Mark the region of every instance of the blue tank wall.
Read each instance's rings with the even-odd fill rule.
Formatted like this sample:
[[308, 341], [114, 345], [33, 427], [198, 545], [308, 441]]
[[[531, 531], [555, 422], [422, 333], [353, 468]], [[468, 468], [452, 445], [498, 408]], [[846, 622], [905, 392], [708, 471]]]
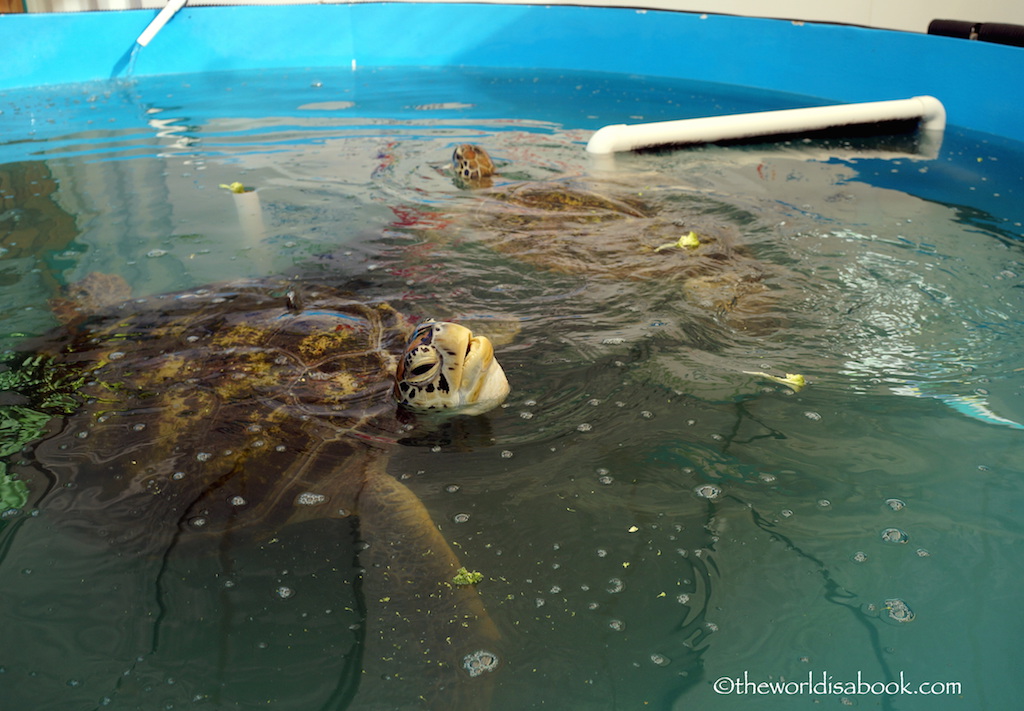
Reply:
[[[565, 6], [369, 3], [365, 4], [184, 8], [137, 57], [133, 68], [136, 75], [273, 67], [461, 65], [579, 69], [681, 77], [782, 91], [838, 102], [881, 100], [931, 93], [945, 103], [951, 123], [1024, 141], [1024, 126], [1019, 97], [1024, 96], [1024, 49], [918, 34], [845, 26], [687, 13]], [[104, 79], [125, 74], [134, 40], [157, 13], [151, 9], [107, 12], [5, 16], [0, 24], [0, 46], [4, 47], [5, 70], [0, 77], [0, 89]]]

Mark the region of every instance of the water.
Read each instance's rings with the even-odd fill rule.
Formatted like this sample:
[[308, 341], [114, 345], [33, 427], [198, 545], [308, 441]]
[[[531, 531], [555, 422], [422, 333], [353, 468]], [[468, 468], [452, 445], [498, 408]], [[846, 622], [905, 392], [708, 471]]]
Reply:
[[[582, 150], [589, 132], [604, 124], [807, 105], [797, 97], [651, 78], [460, 71], [338, 71], [159, 78], [2, 95], [0, 165], [0, 331], [9, 350], [55, 327], [50, 301], [91, 272], [117, 273], [139, 297], [237, 278], [277, 275], [346, 285], [417, 314], [466, 319], [494, 336], [514, 393], [468, 440], [437, 438], [397, 448], [388, 469], [417, 493], [467, 568], [484, 574], [478, 591], [502, 634], [498, 672], [486, 673], [493, 708], [786, 708], [855, 705], [891, 709], [1008, 708], [1022, 690], [1011, 663], [1022, 629], [1018, 607], [1023, 403], [1021, 146], [952, 127], [938, 150], [903, 138], [703, 149], [593, 161]], [[345, 708], [363, 684], [382, 707], [414, 707], [389, 680], [360, 678], [359, 548], [347, 523], [316, 520], [198, 555], [174, 546], [155, 556], [133, 554], [147, 512], [81, 511], [69, 467], [43, 471], [27, 444], [49, 431], [47, 415], [74, 411], [74, 401], [27, 402], [9, 392], [4, 402], [6, 472], [0, 552], [0, 697], [13, 708]], [[506, 189], [526, 180], [638, 201], [647, 216], [594, 222], [455, 186], [446, 162], [454, 144], [486, 144], [499, 163]], [[960, 692], [937, 696], [857, 694], [858, 673], [868, 686], [901, 679], [909, 683], [958, 682]], [[722, 258], [658, 248], [691, 231], [721, 247]], [[734, 681], [823, 683], [817, 689], [758, 695]], [[809, 384], [798, 391], [750, 372], [803, 374]], [[221, 186], [238, 181], [256, 191], [237, 197]]]

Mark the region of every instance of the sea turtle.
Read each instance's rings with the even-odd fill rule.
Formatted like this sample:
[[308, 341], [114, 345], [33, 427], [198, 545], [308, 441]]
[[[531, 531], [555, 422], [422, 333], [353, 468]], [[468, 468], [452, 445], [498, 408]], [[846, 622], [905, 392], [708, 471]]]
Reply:
[[[71, 388], [79, 407], [51, 424], [52, 431], [15, 470], [38, 495], [31, 504], [49, 525], [68, 526], [76, 539], [103, 536], [113, 555], [159, 560], [180, 549], [222, 552], [241, 540], [265, 541], [293, 522], [339, 518], [338, 537], [355, 532], [361, 544], [359, 589], [365, 614], [361, 693], [371, 694], [381, 679], [430, 679], [437, 696], [424, 687], [370, 702], [416, 709], [425, 697], [432, 707], [467, 708], [486, 698], [484, 678], [498, 664], [497, 633], [472, 585], [457, 585], [458, 559], [415, 494], [385, 469], [397, 441], [415, 431], [408, 414], [478, 415], [500, 404], [510, 389], [488, 339], [454, 323], [426, 321], [414, 326], [388, 304], [323, 287], [301, 287], [295, 283], [238, 283], [105, 305], [91, 289], [111, 283], [96, 277], [79, 286], [94, 313], [45, 338], [22, 363], [46, 367], [47, 389]], [[39, 400], [40, 393], [24, 387], [22, 397]], [[116, 631], [121, 623], [112, 618], [105, 625]]]
[[472, 190], [476, 199], [469, 228], [474, 236], [498, 251], [535, 266], [559, 272], [631, 281], [642, 280], [661, 285], [680, 284], [683, 297], [700, 309], [720, 317], [734, 325], [746, 326], [774, 308], [767, 281], [771, 268], [751, 255], [742, 242], [736, 223], [722, 219], [723, 206], [705, 196], [655, 191], [656, 197], [644, 195], [645, 191], [617, 180], [500, 181], [495, 163], [484, 148], [469, 143], [455, 147], [451, 161], [458, 186]]

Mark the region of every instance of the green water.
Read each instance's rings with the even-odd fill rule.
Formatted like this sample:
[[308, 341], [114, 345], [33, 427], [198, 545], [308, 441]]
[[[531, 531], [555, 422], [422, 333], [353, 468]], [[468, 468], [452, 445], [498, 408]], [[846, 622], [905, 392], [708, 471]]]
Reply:
[[[1024, 369], [1021, 146], [952, 127], [937, 150], [906, 140], [712, 148], [594, 161], [582, 149], [592, 129], [614, 123], [806, 105], [796, 97], [641, 78], [450, 72], [339, 72], [173, 77], [0, 96], [0, 315], [4, 348], [15, 350], [56, 326], [49, 302], [91, 271], [121, 275], [140, 297], [244, 277], [281, 276], [346, 285], [420, 315], [477, 320], [502, 335], [497, 350], [514, 389], [505, 407], [479, 422], [487, 437], [397, 447], [388, 468], [418, 494], [465, 565], [485, 575], [478, 591], [503, 636], [490, 707], [579, 709], [1010, 708], [1024, 689], [1013, 667], [1024, 620], [1019, 613]], [[76, 493], [74, 472], [98, 457], [46, 468], [33, 444], [65, 423], [25, 414], [57, 411], [4, 394], [5, 505], [0, 540], [0, 709], [349, 708], [418, 708], [382, 680], [361, 680], [358, 546], [349, 523], [312, 521], [204, 556], [171, 547], [158, 556], [134, 554], [148, 514], [105, 511], [88, 492]], [[454, 144], [470, 141], [491, 148], [508, 180], [565, 180], [602, 193], [638, 195], [658, 214], [652, 220], [556, 230], [521, 249], [498, 248], [500, 239], [522, 228], [504, 207], [454, 185], [446, 164]], [[764, 269], [762, 282], [774, 299], [750, 316], [702, 308], [673, 274], [672, 255], [628, 246], [639, 232], [653, 247], [690, 231], [725, 230]], [[950, 683], [944, 695], [856, 693], [903, 676], [907, 687]], [[803, 374], [810, 384], [798, 392], [745, 371]], [[219, 186], [237, 181], [257, 189], [244, 203]], [[756, 693], [759, 682], [794, 682], [781, 693]]]

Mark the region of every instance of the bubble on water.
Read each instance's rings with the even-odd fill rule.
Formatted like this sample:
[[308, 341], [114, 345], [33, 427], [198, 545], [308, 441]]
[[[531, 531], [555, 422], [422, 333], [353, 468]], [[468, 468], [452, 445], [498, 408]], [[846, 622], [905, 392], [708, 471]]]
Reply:
[[535, 599], [535, 607], [539, 608], [544, 606], [547, 602], [542, 598], [538, 597], [536, 598]]
[[780, 513], [781, 517], [787, 518], [793, 516], [794, 511], [787, 509], [783, 509]]
[[669, 665], [671, 661], [668, 657], [662, 654], [658, 653], [652, 653], [650, 656], [651, 661], [656, 665], [661, 667], [665, 667]]
[[524, 406], [529, 407], [533, 407], [537, 405], [537, 401], [532, 399], [529, 399], [523, 402]]
[[240, 496], [241, 495], [237, 495], [230, 498], [229, 501], [230, 505], [237, 507], [239, 506], [243, 506], [247, 503], [244, 497]]
[[321, 504], [327, 501], [327, 497], [325, 495], [313, 492], [302, 492], [295, 498], [295, 504], [301, 506], [312, 506]]
[[902, 500], [895, 498], [886, 499], [885, 503], [888, 507], [894, 511], [899, 511], [906, 507], [906, 503]]
[[600, 606], [601, 605], [597, 602], [590, 602], [587, 606], [589, 610], [597, 610]]
[[599, 477], [598, 478], [598, 483], [605, 485], [611, 485], [614, 481], [613, 477], [608, 475], [604, 475]]
[[205, 452], [201, 452], [196, 455], [197, 461], [204, 462], [208, 461], [213, 457], [212, 453]]
[[550, 589], [549, 593], [554, 594], [559, 594], [561, 591], [561, 587], [557, 585], [553, 585]]
[[66, 685], [69, 687], [77, 687], [81, 685], [81, 680], [75, 679], [70, 679], [66, 681]]
[[640, 416], [644, 419], [651, 419], [654, 417], [654, 413], [648, 410], [644, 410], [640, 412]]
[[285, 586], [278, 586], [275, 591], [278, 597], [282, 599], [286, 599], [290, 598], [294, 596], [295, 592], [292, 588]]
[[452, 484], [445, 487], [445, 491], [448, 493], [455, 493], [459, 491], [460, 487], [457, 485]]
[[679, 604], [688, 604], [690, 600], [689, 594], [683, 593], [677, 595], [676, 600]]
[[888, 528], [882, 531], [881, 536], [882, 540], [888, 543], [899, 544], [905, 544], [909, 539], [908, 534], [901, 530], [896, 528]]
[[500, 454], [501, 458], [506, 459], [512, 458], [513, 456], [513, 452], [509, 450], [503, 450]]
[[709, 621], [705, 623], [705, 628], [710, 632], [716, 632], [720, 629], [717, 624]]
[[596, 398], [592, 398], [588, 400], [587, 404], [595, 407], [600, 405], [602, 401]]
[[164, 256], [168, 253], [167, 250], [159, 249], [154, 249], [147, 252], [146, 255], [149, 258], [156, 258]]
[[697, 496], [704, 499], [713, 500], [719, 498], [723, 491], [718, 487], [712, 484], [704, 484], [696, 487], [694, 490]]
[[899, 623], [906, 623], [915, 620], [915, 614], [903, 600], [898, 598], [885, 599], [884, 607], [887, 611], [889, 618]]
[[482, 674], [494, 671], [498, 666], [500, 661], [498, 656], [492, 652], [484, 650], [478, 650], [465, 656], [463, 660], [463, 667], [468, 672], [471, 677], [476, 677]]
[[861, 563], [865, 562], [868, 558], [864, 551], [858, 551], [853, 554], [852, 559], [855, 562]]
[[77, 437], [81, 439], [87, 439], [89, 435], [88, 431], [82, 431], [75, 433]]
[[611, 578], [608, 582], [606, 589], [608, 593], [613, 594], [621, 593], [624, 590], [625, 586], [622, 580], [618, 578]]
[[523, 411], [519, 413], [520, 418], [528, 420], [534, 418], [534, 413], [527, 411]]
[[930, 557], [930, 554], [931, 555], [929, 551], [923, 548], [919, 548], [916, 550], [916, 554], [920, 557]]
[[816, 504], [821, 508], [831, 508], [831, 501], [827, 499], [819, 499]]
[[620, 632], [625, 630], [625, 623], [618, 619], [613, 619], [609, 621], [608, 626], [612, 630]]
[[118, 360], [124, 358], [126, 354], [126, 352], [116, 351], [109, 354], [108, 357], [109, 360]]
[[189, 520], [189, 524], [194, 528], [200, 528], [204, 527], [207, 523], [207, 518], [199, 516], [201, 517], [195, 517]]
[[470, 519], [470, 514], [466, 513], [456, 513], [452, 518], [453, 522], [458, 523], [467, 523]]
[[607, 556], [607, 550], [602, 548], [598, 548], [596, 551], [597, 556], [602, 558]]
[[576, 429], [581, 432], [588, 432], [592, 430], [592, 425], [589, 423], [582, 423], [577, 425]]
[[180, 480], [184, 478], [185, 477], [185, 473], [181, 471], [177, 471], [172, 474], [171, 478], [174, 480]]
[[275, 446], [275, 451], [280, 452], [282, 452], [286, 451], [286, 446], [282, 444]]
[[775, 475], [768, 473], [760, 473], [758, 478], [762, 481], [766, 483], [773, 483], [778, 479]]
[[806, 418], [813, 421], [819, 421], [823, 418], [819, 413], [812, 411], [807, 411], [803, 413]]

